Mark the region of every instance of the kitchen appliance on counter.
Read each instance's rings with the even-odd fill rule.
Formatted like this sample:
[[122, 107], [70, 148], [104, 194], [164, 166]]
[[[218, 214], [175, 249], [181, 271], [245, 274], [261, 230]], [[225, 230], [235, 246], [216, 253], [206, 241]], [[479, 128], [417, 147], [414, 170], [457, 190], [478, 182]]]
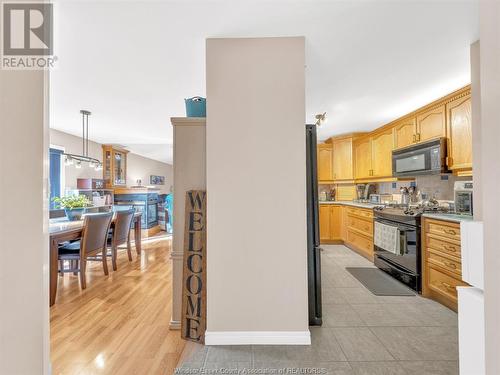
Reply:
[[446, 164], [446, 138], [439, 138], [437, 139], [411, 146], [406, 147], [402, 149], [392, 151], [392, 173], [393, 177], [413, 176], [422, 175], [446, 173], [448, 172]]
[[369, 197], [369, 203], [378, 204], [389, 204], [393, 199], [392, 194], [370, 194]]
[[456, 181], [454, 185], [455, 210], [457, 214], [473, 215], [473, 181]]
[[447, 212], [443, 207], [435, 207], [431, 208], [419, 206], [415, 207], [404, 205], [390, 205], [385, 207], [379, 206], [374, 208], [374, 263], [378, 268], [407, 285], [407, 286], [420, 293], [421, 291], [421, 217], [424, 212]]
[[376, 189], [375, 185], [371, 184], [367, 183], [369, 184], [357, 184], [356, 187], [356, 193], [357, 195], [356, 200], [360, 202], [369, 202], [369, 197], [374, 194], [376, 193]]

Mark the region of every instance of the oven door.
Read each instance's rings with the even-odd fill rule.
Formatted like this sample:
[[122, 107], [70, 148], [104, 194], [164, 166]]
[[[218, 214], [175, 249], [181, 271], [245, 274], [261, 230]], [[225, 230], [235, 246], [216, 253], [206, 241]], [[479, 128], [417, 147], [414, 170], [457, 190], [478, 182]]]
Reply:
[[393, 276], [409, 286], [416, 291], [420, 291], [420, 231], [418, 226], [409, 225], [386, 220], [376, 217], [375, 221], [398, 229], [398, 240], [399, 242], [398, 251], [394, 252], [384, 248], [374, 245], [375, 260], [374, 262], [377, 267]]

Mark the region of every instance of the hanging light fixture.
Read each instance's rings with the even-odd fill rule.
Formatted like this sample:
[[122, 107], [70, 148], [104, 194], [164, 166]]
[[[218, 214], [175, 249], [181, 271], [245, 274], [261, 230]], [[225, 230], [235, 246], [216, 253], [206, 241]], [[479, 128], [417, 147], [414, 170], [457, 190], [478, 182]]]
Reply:
[[75, 168], [81, 168], [82, 163], [88, 163], [90, 168], [94, 168], [97, 172], [98, 171], [102, 170], [102, 163], [97, 159], [93, 158], [88, 155], [89, 144], [88, 118], [91, 114], [91, 112], [86, 110], [79, 110], [82, 115], [82, 154], [80, 155], [67, 153], [63, 153], [65, 156], [65, 165], [75, 165]]

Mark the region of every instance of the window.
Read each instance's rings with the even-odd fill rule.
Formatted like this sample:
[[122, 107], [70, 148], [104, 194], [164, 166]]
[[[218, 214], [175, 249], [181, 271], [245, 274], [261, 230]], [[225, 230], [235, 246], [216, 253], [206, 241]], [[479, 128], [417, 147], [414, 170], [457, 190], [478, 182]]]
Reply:
[[64, 185], [63, 182], [63, 159], [62, 155], [64, 150], [59, 149], [50, 147], [49, 152], [49, 178], [50, 200], [50, 209], [56, 209], [55, 205], [53, 201], [53, 198], [61, 196], [61, 192]]

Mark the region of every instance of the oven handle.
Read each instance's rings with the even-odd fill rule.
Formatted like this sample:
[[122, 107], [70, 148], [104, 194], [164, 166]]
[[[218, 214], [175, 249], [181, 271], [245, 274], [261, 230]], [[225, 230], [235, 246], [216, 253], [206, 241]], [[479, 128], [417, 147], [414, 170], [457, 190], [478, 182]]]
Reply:
[[394, 268], [395, 268], [400, 272], [409, 276], [415, 276], [415, 274], [408, 271], [397, 264], [388, 260], [381, 256], [377, 254], [376, 256], [380, 262], [385, 263]]
[[401, 231], [416, 231], [417, 228], [416, 227], [403, 224], [395, 222], [382, 219], [378, 218], [375, 218], [375, 222], [378, 222], [387, 225], [391, 226], [396, 227]]

